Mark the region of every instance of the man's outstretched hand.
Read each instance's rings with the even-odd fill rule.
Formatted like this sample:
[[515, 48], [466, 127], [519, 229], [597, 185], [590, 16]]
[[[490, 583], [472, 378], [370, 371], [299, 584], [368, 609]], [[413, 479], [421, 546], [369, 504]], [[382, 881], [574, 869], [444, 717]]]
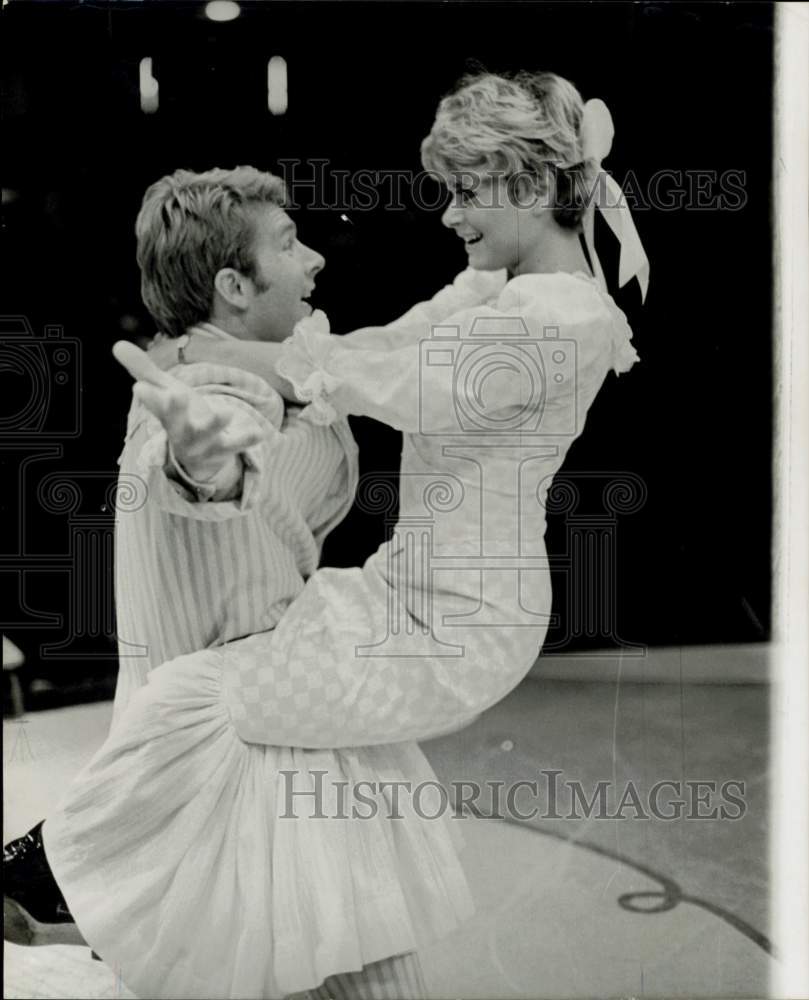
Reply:
[[132, 393], [160, 422], [166, 431], [174, 456], [190, 478], [202, 483], [210, 482], [227, 468], [240, 469], [239, 455], [263, 439], [262, 429], [243, 412], [217, 404], [215, 396], [207, 396], [160, 369], [142, 349], [127, 341], [119, 341], [113, 347], [113, 356], [137, 380]]

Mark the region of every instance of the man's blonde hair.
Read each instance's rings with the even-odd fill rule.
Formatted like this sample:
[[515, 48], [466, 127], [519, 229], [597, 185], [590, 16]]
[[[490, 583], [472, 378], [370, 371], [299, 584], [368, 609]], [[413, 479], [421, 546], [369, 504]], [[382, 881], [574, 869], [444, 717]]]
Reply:
[[522, 72], [509, 76], [485, 73], [464, 77], [455, 90], [441, 101], [430, 133], [422, 144], [422, 161], [425, 168], [447, 177], [467, 171], [500, 174], [505, 177], [531, 178], [537, 191], [551, 193], [555, 219], [561, 225], [578, 229], [586, 206], [587, 183], [593, 170], [583, 160], [579, 133], [583, 110], [583, 99], [574, 85], [556, 74]]
[[141, 272], [141, 289], [143, 301], [162, 332], [173, 337], [181, 336], [189, 326], [210, 318], [213, 303], [215, 275], [222, 269], [230, 267], [258, 282], [254, 256], [255, 210], [262, 205], [284, 206], [285, 186], [280, 178], [248, 166], [240, 166], [230, 170], [216, 168], [203, 173], [179, 170], [151, 185], [145, 195], [136, 223], [137, 259]]

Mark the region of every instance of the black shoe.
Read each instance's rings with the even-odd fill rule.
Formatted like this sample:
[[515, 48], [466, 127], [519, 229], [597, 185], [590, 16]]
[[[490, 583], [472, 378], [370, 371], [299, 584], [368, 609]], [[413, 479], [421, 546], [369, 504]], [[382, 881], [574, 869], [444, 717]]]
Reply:
[[4, 939], [19, 945], [86, 944], [76, 925], [48, 864], [42, 841], [42, 821], [28, 833], [5, 846], [3, 859], [4, 907]]

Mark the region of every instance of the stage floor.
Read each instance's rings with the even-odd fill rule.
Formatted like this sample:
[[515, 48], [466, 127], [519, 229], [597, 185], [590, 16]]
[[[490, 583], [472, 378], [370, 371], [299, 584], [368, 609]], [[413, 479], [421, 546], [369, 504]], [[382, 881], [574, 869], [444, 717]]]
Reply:
[[[557, 771], [560, 790], [577, 781], [589, 798], [600, 780], [621, 792], [631, 780], [643, 803], [656, 781], [744, 782], [744, 814], [736, 819], [642, 819], [634, 808], [624, 808], [624, 818], [553, 818], [546, 799], [516, 799], [521, 812], [539, 804], [544, 815], [524, 821], [469, 816], [457, 820], [466, 842], [463, 858], [478, 906], [476, 916], [456, 933], [423, 953], [433, 997], [493, 998], [766, 996], [772, 961], [768, 937], [767, 804], [768, 688], [758, 685], [692, 685], [586, 683], [530, 679], [470, 728], [424, 745], [438, 775], [448, 783], [534, 780], [546, 789], [549, 771]], [[4, 722], [5, 840], [20, 834], [47, 813], [69, 779], [104, 739], [112, 706], [104, 703], [43, 712]], [[104, 964], [92, 961], [87, 949], [62, 947], [26, 949], [5, 946], [5, 997], [70, 998], [132, 996]], [[566, 816], [571, 801], [560, 794], [556, 812]], [[479, 811], [488, 815], [486, 796], [477, 801]]]

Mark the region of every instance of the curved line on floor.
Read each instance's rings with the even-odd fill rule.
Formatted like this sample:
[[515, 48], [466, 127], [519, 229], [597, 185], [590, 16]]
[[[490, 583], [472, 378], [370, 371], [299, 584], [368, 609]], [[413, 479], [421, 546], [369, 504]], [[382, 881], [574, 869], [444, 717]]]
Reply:
[[[623, 864], [660, 883], [663, 890], [659, 892], [637, 892], [622, 894], [617, 901], [621, 908], [634, 913], [651, 915], [672, 909], [682, 902], [700, 907], [731, 926], [772, 957], [778, 957], [771, 940], [742, 918], [725, 908], [700, 897], [684, 893], [677, 882], [655, 870], [618, 852], [583, 839], [573, 838], [538, 826], [534, 826], [509, 816], [499, 817], [522, 829], [582, 847], [591, 852]], [[631, 901], [643, 899], [659, 898], [660, 904], [652, 908], [636, 905]], [[463, 803], [476, 818], [485, 819], [485, 814], [468, 803]]]

